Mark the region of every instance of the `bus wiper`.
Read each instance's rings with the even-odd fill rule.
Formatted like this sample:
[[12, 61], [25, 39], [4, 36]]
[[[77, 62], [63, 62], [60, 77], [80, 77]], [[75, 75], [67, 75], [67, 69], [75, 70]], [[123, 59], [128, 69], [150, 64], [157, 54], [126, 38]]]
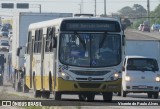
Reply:
[[107, 32], [105, 32], [101, 42], [99, 44], [99, 55], [100, 53], [100, 47], [101, 49], [103, 45], [107, 36]]
[[84, 48], [85, 52], [86, 50], [86, 46], [85, 41], [82, 40], [77, 32], [75, 32], [75, 35], [79, 40], [82, 44]]

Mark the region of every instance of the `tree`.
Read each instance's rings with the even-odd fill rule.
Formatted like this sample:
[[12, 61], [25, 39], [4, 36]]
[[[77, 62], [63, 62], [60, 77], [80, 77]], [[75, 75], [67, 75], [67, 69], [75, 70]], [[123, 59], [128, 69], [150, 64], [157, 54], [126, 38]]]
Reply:
[[143, 17], [147, 15], [147, 10], [142, 6], [138, 4], [134, 4], [132, 8], [133, 10], [134, 15], [136, 15], [136, 17]]
[[128, 6], [125, 7], [118, 11], [119, 12], [121, 16], [130, 17], [131, 18], [132, 17], [133, 18], [138, 17], [142, 17], [147, 15], [147, 11], [143, 6], [138, 4], [134, 4], [132, 8]]
[[119, 12], [121, 16], [126, 16], [131, 17], [133, 12], [133, 9], [131, 7], [127, 6], [118, 11]]

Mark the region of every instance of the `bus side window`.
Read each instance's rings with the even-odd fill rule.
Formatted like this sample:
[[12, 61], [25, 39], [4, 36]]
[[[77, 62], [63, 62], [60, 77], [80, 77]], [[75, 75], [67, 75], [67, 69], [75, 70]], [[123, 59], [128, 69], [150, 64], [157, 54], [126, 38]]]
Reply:
[[42, 44], [42, 40], [43, 30], [41, 29], [40, 28], [39, 32], [38, 45], [38, 51], [36, 52], [41, 53], [41, 50], [42, 46], [41, 48]]
[[38, 53], [38, 42], [39, 34], [39, 30], [37, 30], [35, 31], [35, 35], [34, 48], [34, 53]]
[[49, 47], [50, 35], [49, 34], [51, 30], [51, 27], [48, 27], [47, 29], [46, 42], [45, 48], [45, 52], [49, 52], [49, 48], [48, 45]]
[[53, 45], [54, 43], [53, 38], [55, 38], [55, 28], [53, 27], [54, 28], [49, 27], [48, 29], [47, 27], [47, 33], [46, 42], [45, 51], [48, 52], [52, 52], [53, 50]]
[[31, 46], [32, 33], [33, 32], [29, 31], [28, 35], [27, 48], [26, 53], [29, 54], [30, 54]]
[[50, 47], [50, 52], [53, 52], [54, 47], [53, 49], [54, 43], [56, 43], [55, 40], [55, 28], [53, 26], [51, 34]]

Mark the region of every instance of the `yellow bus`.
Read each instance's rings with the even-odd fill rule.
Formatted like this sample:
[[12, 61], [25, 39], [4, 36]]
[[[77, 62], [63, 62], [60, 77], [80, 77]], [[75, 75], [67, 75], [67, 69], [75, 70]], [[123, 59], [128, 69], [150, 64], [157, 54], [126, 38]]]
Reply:
[[121, 92], [121, 73], [122, 61], [124, 57], [124, 40], [125, 36], [123, 33], [120, 22], [118, 20], [111, 18], [77, 17], [72, 18], [62, 18], [46, 21], [30, 24], [28, 31], [28, 41], [26, 45], [25, 64], [25, 77], [24, 81], [25, 85], [24, 90], [34, 89], [34, 97], [41, 97], [49, 98], [51, 92], [53, 92], [55, 100], [62, 100], [62, 94], [77, 94], [80, 100], [86, 100], [90, 101], [94, 100], [96, 94], [102, 94], [104, 101], [112, 101], [113, 92]]

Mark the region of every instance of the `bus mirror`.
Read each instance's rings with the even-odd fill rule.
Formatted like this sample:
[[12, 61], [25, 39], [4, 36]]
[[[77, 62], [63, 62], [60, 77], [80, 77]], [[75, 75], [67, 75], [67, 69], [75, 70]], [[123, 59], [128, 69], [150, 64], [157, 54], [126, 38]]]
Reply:
[[20, 51], [22, 48], [23, 47], [19, 47], [18, 49], [17, 47], [17, 56], [19, 56], [20, 55]]

